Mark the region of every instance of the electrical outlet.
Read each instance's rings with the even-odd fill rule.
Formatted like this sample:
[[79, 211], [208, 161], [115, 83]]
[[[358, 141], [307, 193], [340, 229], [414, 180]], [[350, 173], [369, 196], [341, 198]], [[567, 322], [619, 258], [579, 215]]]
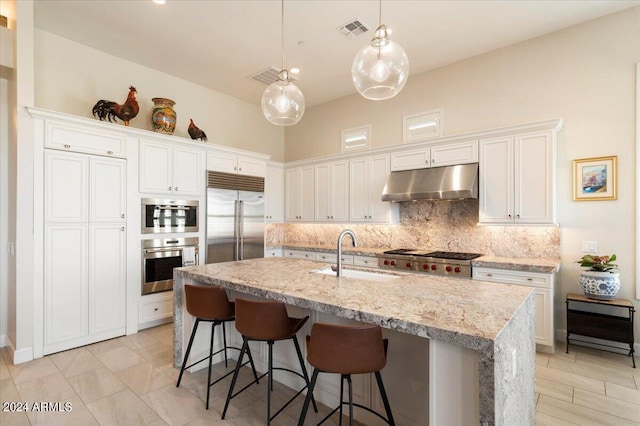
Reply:
[[584, 253], [596, 253], [597, 251], [597, 241], [582, 241], [581, 244], [581, 251]]
[[8, 246], [7, 250], [9, 255], [11, 256], [15, 255], [15, 244], [11, 242], [8, 242]]

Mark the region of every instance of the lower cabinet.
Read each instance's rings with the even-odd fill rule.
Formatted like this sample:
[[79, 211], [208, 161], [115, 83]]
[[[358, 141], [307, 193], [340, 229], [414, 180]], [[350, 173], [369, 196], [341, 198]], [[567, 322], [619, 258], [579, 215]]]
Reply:
[[78, 223], [74, 224], [45, 224], [44, 289], [44, 351], [45, 355], [104, 340], [125, 334], [126, 278], [126, 232], [122, 224]]
[[473, 269], [473, 278], [479, 280], [516, 285], [524, 285], [535, 289], [536, 309], [536, 330], [535, 334], [537, 347], [538, 351], [553, 353], [555, 349], [554, 322], [553, 314], [554, 286], [555, 273], [550, 273], [530, 272], [478, 267], [473, 268]]
[[141, 296], [139, 304], [139, 314], [138, 329], [140, 330], [173, 321], [173, 290]]

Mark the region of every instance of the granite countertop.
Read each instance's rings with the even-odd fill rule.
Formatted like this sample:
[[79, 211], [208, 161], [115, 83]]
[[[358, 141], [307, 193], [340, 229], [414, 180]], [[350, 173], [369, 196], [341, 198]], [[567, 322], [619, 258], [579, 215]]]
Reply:
[[424, 337], [429, 337], [477, 350], [493, 342], [531, 293], [531, 288], [478, 281], [407, 273], [393, 272], [399, 278], [389, 281], [381, 282], [322, 274], [311, 272], [320, 268], [319, 263], [311, 261], [287, 258], [262, 258], [235, 262], [229, 262], [179, 268], [174, 271], [183, 279], [190, 279], [267, 299], [279, 300], [297, 306], [369, 323], [376, 323], [388, 328]]
[[[494, 268], [521, 271], [548, 273], [554, 273], [559, 271], [561, 263], [559, 259], [512, 258], [508, 257], [488, 256], [483, 256], [472, 260], [472, 266]], [[284, 249], [332, 253], [336, 253], [336, 247], [333, 245], [316, 245], [295, 243], [295, 244], [286, 243], [279, 247]], [[379, 248], [368, 248], [354, 247], [345, 245], [343, 248], [343, 254], [374, 257], [386, 250]]]

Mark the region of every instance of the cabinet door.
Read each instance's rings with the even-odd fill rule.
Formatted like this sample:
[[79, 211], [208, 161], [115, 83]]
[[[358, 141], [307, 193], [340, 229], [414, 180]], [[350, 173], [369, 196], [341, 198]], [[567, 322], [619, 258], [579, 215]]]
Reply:
[[91, 222], [125, 222], [126, 204], [126, 161], [124, 160], [91, 156], [90, 161], [89, 208], [89, 216]]
[[286, 186], [285, 190], [286, 194], [285, 205], [285, 217], [287, 221], [295, 221], [300, 219], [299, 214], [299, 208], [298, 206], [300, 202], [298, 194], [300, 190], [301, 184], [299, 180], [299, 174], [300, 170], [296, 168], [286, 170]]
[[315, 185], [314, 166], [306, 166], [301, 168], [300, 177], [301, 183], [298, 195], [300, 202], [299, 210], [301, 219], [305, 221], [314, 221], [315, 189]]
[[47, 120], [45, 147], [54, 149], [117, 157], [126, 157], [126, 151], [125, 146], [126, 142], [126, 137], [124, 133], [99, 130], [83, 126], [79, 126]]
[[331, 171], [331, 164], [321, 164], [315, 166], [315, 221], [330, 221], [333, 210], [333, 201]]
[[536, 325], [535, 337], [537, 345], [538, 344], [554, 347], [554, 337], [553, 322], [551, 321], [553, 314], [553, 306], [551, 289], [536, 288], [535, 291], [536, 317], [535, 319]]
[[514, 192], [515, 206], [515, 221], [525, 223], [554, 223], [554, 193], [555, 189], [554, 180], [555, 160], [554, 145], [551, 131], [517, 135], [514, 139], [515, 162], [514, 166], [515, 180]]
[[350, 197], [349, 217], [351, 221], [363, 221], [368, 219], [369, 213], [369, 191], [368, 187], [369, 175], [369, 163], [368, 159], [357, 159], [350, 161], [349, 189]]
[[478, 141], [477, 140], [431, 147], [431, 167], [437, 167], [451, 165], [474, 163], [478, 162]]
[[267, 222], [281, 222], [284, 220], [285, 198], [285, 173], [282, 167], [269, 166], [266, 171], [265, 186], [265, 214]]
[[201, 168], [200, 161], [201, 151], [184, 148], [173, 148], [173, 191], [175, 195], [187, 195], [200, 196], [200, 187], [204, 184], [205, 176], [204, 172]]
[[331, 217], [332, 221], [348, 221], [349, 215], [349, 165], [348, 161], [342, 161], [331, 164], [330, 198], [332, 206]]
[[172, 162], [171, 149], [168, 145], [146, 141], [140, 141], [140, 157], [139, 164], [140, 192], [145, 193], [172, 194], [173, 187], [171, 166], [172, 168]]
[[92, 334], [121, 329], [124, 334], [125, 322], [126, 290], [126, 231], [124, 225], [116, 222], [115, 224], [91, 224], [89, 231], [89, 278], [88, 283], [89, 333]]
[[44, 193], [45, 215], [45, 222], [88, 222], [88, 196], [89, 156], [81, 154], [67, 153], [45, 150], [44, 158], [45, 164], [45, 188]]
[[50, 353], [58, 350], [69, 349], [61, 346], [64, 342], [83, 337], [88, 335], [88, 257], [88, 224], [50, 224], [45, 226], [44, 281], [44, 353]]
[[246, 157], [238, 156], [237, 161], [238, 173], [245, 175], [264, 177], [266, 176], [266, 162]]
[[397, 171], [418, 169], [430, 167], [430, 163], [431, 153], [429, 148], [423, 148], [423, 149], [393, 153], [391, 155], [391, 171]]
[[390, 162], [389, 155], [384, 155], [371, 158], [369, 168], [369, 187], [368, 191], [369, 197], [369, 219], [376, 221], [389, 221], [390, 203], [381, 201], [381, 196], [387, 181], [390, 170]]
[[218, 152], [219, 151], [207, 151], [207, 170], [217, 171], [221, 172], [232, 173], [237, 173], [237, 160], [236, 156], [231, 154]]
[[480, 149], [479, 174], [480, 178], [479, 187], [479, 222], [484, 223], [498, 223], [513, 222], [513, 140], [511, 136], [481, 140], [479, 145]]

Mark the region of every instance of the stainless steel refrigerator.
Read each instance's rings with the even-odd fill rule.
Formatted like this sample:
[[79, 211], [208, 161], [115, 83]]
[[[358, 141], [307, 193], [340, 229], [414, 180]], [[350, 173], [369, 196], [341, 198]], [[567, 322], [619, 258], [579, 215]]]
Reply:
[[215, 263], [264, 257], [264, 178], [208, 171], [207, 198], [207, 223], [206, 228], [207, 238], [206, 263]]

